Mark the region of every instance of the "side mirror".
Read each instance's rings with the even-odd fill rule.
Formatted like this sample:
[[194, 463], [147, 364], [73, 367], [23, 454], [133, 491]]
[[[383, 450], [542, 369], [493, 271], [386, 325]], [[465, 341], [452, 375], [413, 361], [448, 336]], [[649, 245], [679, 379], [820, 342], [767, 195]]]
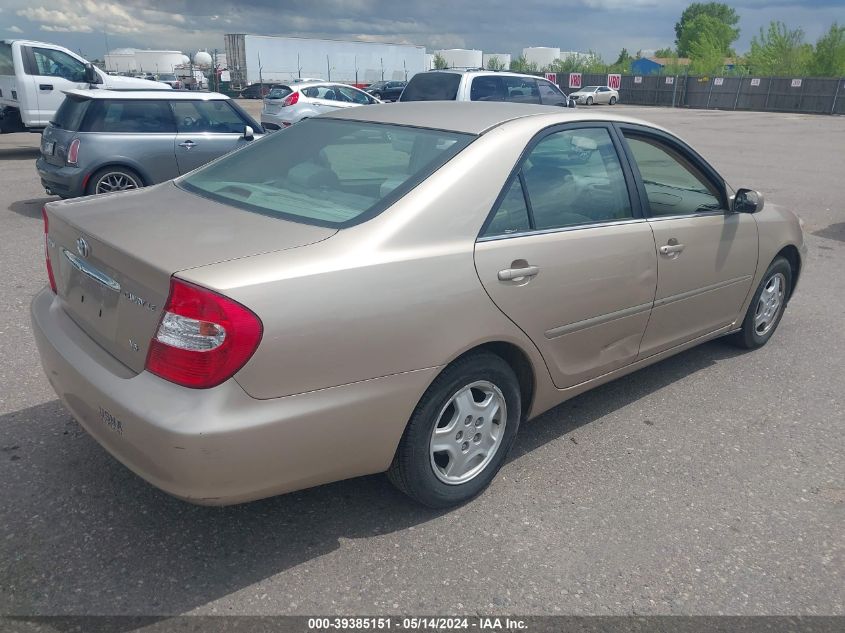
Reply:
[[90, 62], [85, 65], [85, 72], [84, 79], [86, 83], [91, 84], [98, 84], [102, 83], [102, 79], [94, 67]]
[[244, 126], [243, 137], [246, 140], [253, 140], [254, 138], [254, 131], [252, 127], [248, 125]]
[[764, 195], [755, 190], [741, 188], [735, 194], [732, 207], [733, 211], [739, 213], [755, 213], [761, 211], [764, 205]]

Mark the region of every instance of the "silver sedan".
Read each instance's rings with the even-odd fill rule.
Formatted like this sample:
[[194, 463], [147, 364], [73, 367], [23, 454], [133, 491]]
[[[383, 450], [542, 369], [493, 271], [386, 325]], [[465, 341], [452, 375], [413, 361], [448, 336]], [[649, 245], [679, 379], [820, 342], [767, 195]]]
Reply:
[[606, 86], [588, 86], [570, 94], [570, 97], [575, 99], [578, 104], [590, 105], [597, 104], [604, 104], [615, 105], [619, 100], [619, 91]]

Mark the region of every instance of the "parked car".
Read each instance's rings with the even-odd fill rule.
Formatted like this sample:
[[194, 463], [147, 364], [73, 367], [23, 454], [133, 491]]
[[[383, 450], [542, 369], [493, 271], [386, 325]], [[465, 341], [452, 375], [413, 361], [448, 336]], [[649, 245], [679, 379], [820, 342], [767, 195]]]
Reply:
[[262, 125], [268, 130], [282, 129], [302, 120], [340, 109], [379, 103], [382, 101], [363, 91], [348, 85], [328, 82], [309, 82], [276, 87], [265, 97], [260, 118]]
[[468, 71], [449, 69], [418, 73], [411, 78], [400, 97], [400, 102], [417, 101], [504, 101], [535, 104], [575, 107], [575, 103], [553, 83], [543, 78], [516, 73], [478, 70]]
[[158, 80], [169, 85], [174, 89], [182, 89], [184, 86], [182, 81], [173, 73], [163, 73], [158, 75]]
[[252, 140], [256, 134], [263, 134], [262, 128], [232, 100], [222, 94], [148, 91], [125, 92], [102, 90], [69, 90], [54, 119], [43, 132], [36, 168], [47, 193], [67, 198], [137, 188], [165, 181], [190, 171]]
[[758, 348], [771, 340], [797, 284], [806, 250], [799, 220], [790, 210], [763, 203], [761, 193], [732, 188], [699, 154], [668, 131], [638, 120], [584, 111], [506, 103], [401, 103], [395, 106], [339, 110], [295, 125], [167, 184], [125, 194], [46, 204], [44, 216], [48, 286], [35, 297], [31, 307], [33, 330], [45, 372], [63, 403], [96, 440], [133, 471], [173, 495], [201, 504], [230, 504], [384, 470], [402, 491], [426, 505], [442, 507], [464, 502], [481, 492], [501, 467], [521, 424], [576, 394], [723, 335], [743, 348]]
[[239, 92], [239, 98], [252, 99], [262, 99], [273, 89], [281, 86], [281, 84], [272, 84], [268, 83], [264, 84], [255, 83], [248, 86]]
[[397, 101], [401, 95], [405, 87], [407, 82], [401, 81], [378, 81], [366, 87], [365, 91], [380, 100], [385, 101]]
[[570, 94], [570, 97], [574, 98], [577, 103], [586, 105], [603, 104], [615, 105], [619, 99], [619, 91], [605, 86], [588, 86]]

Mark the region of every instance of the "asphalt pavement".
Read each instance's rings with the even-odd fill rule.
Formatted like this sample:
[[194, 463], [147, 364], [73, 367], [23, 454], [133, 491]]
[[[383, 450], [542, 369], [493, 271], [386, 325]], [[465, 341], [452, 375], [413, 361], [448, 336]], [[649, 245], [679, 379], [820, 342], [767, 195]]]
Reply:
[[680, 133], [735, 185], [761, 189], [768, 201], [791, 207], [804, 219], [810, 251], [797, 292], [771, 342], [760, 350], [744, 353], [720, 341], [711, 342], [573, 399], [523, 426], [510, 459], [487, 492], [466, 506], [447, 512], [421, 509], [392, 488], [383, 476], [370, 476], [230, 508], [195, 507], [154, 489], [115, 461], [71, 419], [43, 376], [29, 324], [29, 300], [46, 283], [41, 206], [47, 199], [34, 170], [39, 135], [0, 135], [0, 545], [0, 614], [554, 614], [844, 614], [845, 468], [845, 117], [673, 110], [616, 106], [613, 111], [645, 118]]

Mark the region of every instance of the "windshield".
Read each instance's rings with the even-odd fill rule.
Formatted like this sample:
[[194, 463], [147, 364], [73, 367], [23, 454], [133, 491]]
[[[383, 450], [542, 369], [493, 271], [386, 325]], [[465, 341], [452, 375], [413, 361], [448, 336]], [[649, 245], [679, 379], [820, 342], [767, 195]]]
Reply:
[[326, 119], [309, 119], [271, 135], [188, 175], [176, 182], [185, 189], [213, 200], [270, 216], [327, 227], [342, 228], [370, 219], [398, 200], [463, 149], [474, 139], [472, 135], [382, 124]]
[[176, 80], [176, 76], [173, 74], [161, 74], [160, 76], [159, 74], [159, 79], [163, 81], [172, 81]]
[[282, 99], [289, 95], [293, 92], [290, 88], [286, 87], [278, 87], [270, 90], [266, 97], [268, 99]]

